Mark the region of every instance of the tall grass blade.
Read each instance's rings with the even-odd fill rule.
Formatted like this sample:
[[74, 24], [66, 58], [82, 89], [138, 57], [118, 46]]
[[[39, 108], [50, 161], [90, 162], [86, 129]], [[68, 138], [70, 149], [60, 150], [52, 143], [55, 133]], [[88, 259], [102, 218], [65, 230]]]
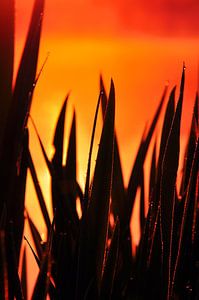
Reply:
[[155, 188], [156, 178], [156, 155], [157, 157], [156, 150], [156, 143], [155, 141], [154, 145], [151, 161], [150, 171], [149, 184], [149, 199], [151, 199], [153, 192]]
[[172, 123], [175, 112], [175, 93], [176, 87], [174, 87], [171, 92], [169, 98], [165, 113], [162, 130], [161, 137], [159, 155], [158, 159], [157, 172], [156, 183], [154, 191], [150, 203], [150, 207], [148, 215], [149, 223], [149, 232], [147, 233], [148, 237], [148, 240], [150, 240], [150, 245], [145, 245], [149, 250], [148, 265], [150, 264], [151, 255], [155, 236], [156, 232], [157, 225], [159, 221], [160, 207], [159, 208], [160, 202], [160, 191], [161, 171], [162, 163], [167, 142], [171, 128]]
[[38, 257], [33, 248], [29, 241], [26, 237], [25, 235], [24, 238], [24, 239], [27, 243], [31, 251], [38, 266], [40, 269], [41, 263], [39, 257]]
[[[175, 262], [174, 269], [172, 276], [171, 291], [170, 293], [172, 297], [176, 276], [176, 273], [180, 266], [179, 265], [180, 259], [183, 259], [183, 264], [181, 261], [181, 266], [186, 263], [185, 262], [186, 257], [182, 257], [187, 251], [187, 247], [190, 246], [189, 248], [189, 252], [190, 250], [192, 242], [192, 228], [194, 219], [195, 207], [194, 198], [196, 191], [198, 171], [199, 169], [199, 140], [197, 140], [197, 142], [195, 146], [194, 156], [191, 168], [188, 185], [186, 194], [185, 198], [184, 207], [182, 218], [180, 225], [180, 229], [179, 240], [177, 250], [177, 254]], [[189, 244], [187, 239], [188, 235], [190, 241]]]
[[108, 99], [104, 84], [102, 76], [100, 76], [100, 86], [101, 100], [102, 114], [104, 120], [105, 117], [106, 109], [107, 107]]
[[6, 232], [5, 236], [6, 246], [7, 263], [8, 269], [8, 277], [9, 295], [9, 299], [14, 299], [14, 297], [19, 300], [23, 300], [23, 293], [19, 276], [18, 271], [18, 263], [16, 253], [14, 235], [13, 227], [13, 223], [11, 221], [8, 225], [9, 227]]
[[197, 110], [198, 104], [198, 97], [196, 96], [194, 108], [193, 112], [192, 119], [191, 127], [188, 141], [185, 156], [183, 170], [183, 176], [181, 186], [181, 197], [185, 193], [189, 180], [191, 169], [193, 157], [194, 156], [195, 146], [198, 134], [197, 115], [198, 114]]
[[2, 230], [0, 230], [0, 298], [3, 300], [9, 300], [9, 293], [8, 278], [7, 261], [6, 253], [5, 236], [5, 232]]
[[144, 176], [144, 170], [142, 170], [140, 185], [140, 223], [141, 235], [143, 231], [144, 230], [145, 222], [145, 193]]
[[27, 300], [28, 299], [27, 294], [27, 278], [28, 280], [27, 271], [27, 261], [26, 252], [26, 248], [25, 248], [23, 253], [22, 268], [21, 282], [23, 294], [24, 300]]
[[112, 200], [111, 207], [115, 218], [116, 220], [117, 216], [119, 217], [121, 224], [121, 226], [123, 226], [125, 217], [126, 197], [122, 170], [118, 143], [116, 134], [115, 132], [114, 143], [114, 158], [113, 169], [112, 190]]
[[42, 247], [42, 240], [40, 234], [37, 229], [35, 225], [29, 215], [27, 213], [27, 218], [29, 223], [30, 229], [32, 236], [33, 240], [37, 253], [38, 256], [40, 260], [42, 259], [44, 251]]
[[1, 77], [0, 84], [0, 154], [2, 151], [2, 146], [3, 137], [6, 125], [6, 121], [11, 104], [12, 96], [12, 87], [13, 73], [14, 51], [14, 0], [1, 1], [0, 6], [0, 79]]
[[41, 139], [39, 133], [32, 117], [29, 114], [29, 117], [31, 121], [33, 126], [39, 142], [42, 152], [44, 159], [48, 168], [48, 170], [51, 175], [51, 176], [55, 176], [54, 173], [55, 173], [51, 162], [48, 157], [45, 149]]
[[119, 249], [119, 244], [120, 228], [119, 221], [117, 218], [116, 223], [114, 228], [113, 235], [111, 241], [110, 247], [108, 251], [106, 263], [105, 265], [100, 294], [100, 299], [112, 299], [112, 295], [117, 266], [118, 261]]
[[[117, 138], [116, 132], [115, 131], [114, 140], [114, 162], [113, 166], [112, 187], [112, 199], [111, 208], [115, 218], [119, 217], [122, 226], [124, 222], [125, 216], [125, 207], [126, 203], [125, 192], [123, 177], [121, 163]], [[108, 100], [102, 77], [101, 75], [100, 78], [100, 83], [101, 99], [101, 103], [103, 119], [104, 119], [106, 111], [107, 103]]]
[[96, 109], [95, 114], [92, 131], [91, 140], [90, 144], [89, 155], [87, 169], [86, 179], [84, 195], [83, 211], [87, 209], [89, 196], [90, 180], [91, 163], [92, 155], [93, 146], [94, 142], [95, 131], [96, 129], [97, 119], [99, 108], [100, 102], [102, 95], [102, 93], [101, 90], [99, 95]]
[[33, 161], [29, 150], [28, 151], [28, 166], [30, 170], [31, 175], [33, 180], [34, 185], [37, 195], [38, 199], [42, 214], [44, 218], [45, 223], [48, 230], [48, 232], [50, 232], [51, 224], [49, 216], [45, 202], [42, 192], [37, 176]]
[[53, 231], [54, 223], [53, 221], [51, 228], [47, 244], [46, 250], [45, 252], [42, 260], [40, 269], [36, 282], [33, 292], [32, 296], [32, 300], [42, 299], [46, 299], [47, 294], [49, 290], [50, 283], [51, 267], [52, 260], [51, 259], [52, 242], [53, 236], [54, 229]]
[[142, 169], [150, 143], [152, 137], [162, 108], [166, 95], [167, 91], [167, 87], [165, 87], [160, 103], [157, 109], [147, 134], [143, 142], [141, 143], [139, 148], [137, 154], [134, 165], [133, 166], [130, 177], [127, 190], [127, 210], [126, 219], [128, 223], [130, 222], [131, 214], [135, 199], [137, 188], [139, 186], [140, 178], [142, 173]]
[[163, 158], [162, 167], [161, 181], [160, 188], [160, 206], [161, 228], [163, 243], [163, 299], [170, 299], [171, 280], [172, 264], [173, 233], [174, 220], [175, 200], [175, 189], [178, 166], [180, 145], [180, 128], [182, 108], [184, 88], [184, 83], [185, 71], [183, 66], [182, 76], [180, 90], [180, 94], [175, 114], [173, 119], [171, 128], [167, 142], [166, 147]]
[[68, 195], [67, 199], [65, 200], [70, 202], [71, 211], [73, 215], [74, 223], [78, 224], [79, 223], [76, 208], [76, 199], [78, 195], [77, 183], [76, 176], [76, 168], [77, 170], [76, 161], [76, 116], [74, 111], [71, 129], [69, 138], [69, 142], [67, 152], [67, 156], [66, 163], [63, 170], [64, 176], [63, 188], [67, 188], [66, 195]]
[[115, 100], [114, 84], [111, 81], [111, 86], [108, 104], [101, 137], [99, 147], [95, 169], [92, 189], [87, 211], [83, 215], [80, 236], [80, 245], [78, 269], [76, 299], [83, 299], [92, 281], [97, 288], [93, 291], [93, 295], [99, 294], [104, 268], [106, 247], [109, 219], [110, 200], [111, 190], [113, 160], [113, 152], [114, 130]]
[[15, 186], [15, 192], [16, 194], [15, 199], [15, 203], [14, 201], [8, 206], [8, 210], [11, 211], [9, 215], [15, 225], [13, 228], [14, 239], [16, 256], [17, 258], [17, 264], [18, 266], [20, 253], [21, 244], [23, 236], [24, 224], [24, 220], [25, 198], [26, 187], [27, 173], [28, 161], [27, 154], [28, 150], [29, 136], [27, 128], [24, 132], [23, 141], [23, 146], [21, 154], [20, 161], [17, 163], [20, 165], [17, 178], [16, 177]]
[[67, 103], [68, 99], [68, 94], [63, 104], [57, 123], [54, 136], [53, 144], [55, 148], [55, 152], [52, 161], [52, 163], [56, 172], [60, 174], [62, 172], [62, 168], [63, 150], [64, 136], [64, 132], [65, 116]]
[[[32, 96], [32, 92], [34, 88], [34, 84], [36, 72], [36, 68], [37, 64], [41, 30], [44, 0], [35, 0], [33, 12], [28, 34], [21, 61], [17, 75], [15, 86], [13, 94], [12, 104], [10, 110], [7, 122], [7, 126], [6, 133], [4, 141], [4, 149], [6, 149], [2, 155], [3, 157], [5, 173], [4, 177], [3, 184], [7, 184], [12, 185], [13, 176], [15, 176], [15, 167], [18, 156], [20, 152], [21, 144], [23, 137], [23, 130], [26, 125], [27, 121], [28, 113], [30, 109]], [[7, 168], [10, 171], [6, 171]], [[13, 189], [10, 187], [11, 191]]]

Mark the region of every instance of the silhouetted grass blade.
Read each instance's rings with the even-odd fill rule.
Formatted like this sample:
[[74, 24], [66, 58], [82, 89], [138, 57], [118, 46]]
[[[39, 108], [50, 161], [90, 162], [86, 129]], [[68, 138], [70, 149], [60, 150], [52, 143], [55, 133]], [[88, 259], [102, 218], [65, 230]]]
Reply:
[[163, 299], [169, 299], [170, 296], [172, 264], [173, 230], [174, 219], [175, 199], [175, 189], [177, 172], [178, 168], [180, 140], [180, 128], [182, 108], [184, 87], [184, 81], [185, 71], [183, 66], [182, 76], [180, 90], [180, 94], [175, 114], [173, 119], [171, 128], [167, 142], [162, 164], [162, 169], [160, 189], [161, 227], [163, 243]]
[[148, 246], [144, 246], [151, 250], [149, 250], [149, 256], [147, 259], [148, 263], [146, 264], [150, 265], [151, 256], [153, 247], [154, 247], [154, 240], [159, 219], [160, 207], [159, 209], [160, 195], [160, 190], [161, 172], [161, 168], [164, 154], [172, 123], [175, 111], [175, 93], [176, 87], [174, 87], [171, 92], [169, 98], [165, 113], [162, 130], [161, 137], [159, 155], [158, 159], [156, 183], [155, 188], [153, 192], [152, 198], [150, 202], [150, 207], [148, 215], [148, 227], [147, 231], [148, 239], [148, 243], [150, 240], [150, 244]]
[[143, 232], [145, 224], [145, 194], [144, 177], [144, 170], [142, 170], [141, 178], [140, 183], [140, 225], [141, 233]]
[[71, 129], [69, 138], [69, 142], [67, 151], [67, 155], [66, 164], [64, 170], [65, 171], [64, 174], [66, 178], [69, 178], [73, 180], [76, 180], [76, 118], [75, 113], [74, 111], [73, 117]]
[[129, 224], [130, 220], [135, 198], [138, 185], [139, 185], [140, 179], [142, 172], [143, 163], [144, 163], [149, 146], [153, 133], [159, 117], [167, 92], [167, 87], [165, 87], [160, 103], [157, 109], [149, 129], [147, 134], [143, 142], [142, 141], [138, 150], [134, 165], [133, 166], [128, 185], [127, 192], [127, 217], [126, 219]]
[[22, 265], [22, 269], [21, 282], [23, 294], [24, 299], [22, 300], [26, 300], [28, 299], [27, 296], [27, 278], [28, 280], [27, 271], [27, 261], [26, 252], [26, 248], [24, 248], [23, 256]]
[[77, 234], [78, 230], [79, 220], [76, 209], [76, 200], [78, 196], [82, 199], [82, 194], [81, 189], [76, 180], [76, 122], [75, 113], [74, 113], [69, 139], [67, 153], [66, 165], [61, 168], [63, 169], [56, 169], [55, 164], [54, 167], [55, 174], [52, 178], [52, 189], [53, 201], [54, 213], [56, 210], [55, 218], [55, 222], [57, 233], [67, 232], [68, 230], [73, 232], [74, 236]]
[[156, 142], [155, 142], [152, 155], [151, 162], [150, 170], [149, 183], [149, 199], [151, 199], [152, 195], [153, 192], [155, 188], [156, 178]]
[[4, 133], [7, 118], [11, 103], [12, 97], [12, 84], [13, 74], [14, 52], [14, 0], [8, 1], [1, 1], [0, 6], [0, 79], [1, 77], [0, 84], [0, 154], [2, 151], [2, 141]]
[[16, 253], [16, 249], [14, 235], [13, 226], [13, 222], [10, 221], [5, 235], [5, 239], [6, 243], [5, 242], [6, 248], [7, 261], [8, 271], [8, 277], [9, 295], [9, 299], [13, 299], [15, 298], [21, 300], [23, 300], [23, 293], [19, 276], [18, 271], [18, 263]]
[[92, 155], [93, 146], [94, 142], [95, 130], [96, 130], [97, 118], [99, 109], [100, 101], [102, 96], [102, 92], [100, 91], [96, 108], [93, 125], [91, 139], [89, 153], [87, 169], [86, 179], [84, 195], [83, 211], [87, 209], [89, 196], [90, 180], [91, 163]]
[[18, 266], [21, 244], [22, 238], [23, 236], [24, 224], [24, 220], [25, 198], [26, 187], [27, 173], [28, 162], [27, 153], [28, 150], [29, 136], [27, 128], [24, 132], [23, 139], [23, 146], [22, 150], [21, 155], [18, 162], [19, 167], [18, 168], [18, 176], [16, 177], [15, 186], [15, 191], [16, 195], [15, 198], [15, 202], [13, 201], [8, 208], [10, 212], [10, 217], [15, 225], [13, 228], [15, 243], [15, 248], [17, 260], [17, 264]]
[[[182, 266], [187, 258], [186, 252], [188, 247], [190, 254], [194, 254], [192, 253], [191, 253], [192, 244], [195, 240], [192, 240], [192, 228], [194, 224], [193, 225], [195, 210], [195, 201], [194, 197], [196, 192], [197, 186], [197, 179], [199, 167], [199, 141], [198, 139], [195, 145], [194, 155], [190, 172], [189, 180], [185, 198], [184, 205], [183, 213], [181, 222], [180, 227], [179, 241], [178, 243], [176, 260], [175, 261], [174, 270], [172, 275], [172, 279], [171, 294], [172, 296], [173, 289], [175, 282], [176, 273], [180, 266], [182, 269]], [[179, 265], [180, 259], [182, 259], [181, 265]], [[187, 262], [190, 266], [191, 261]], [[188, 239], [189, 237], [189, 241], [188, 243]]]
[[[113, 166], [112, 187], [112, 199], [111, 208], [113, 212], [115, 219], [119, 216], [120, 221], [122, 224], [125, 218], [125, 206], [126, 202], [125, 193], [121, 163], [118, 144], [117, 137], [115, 131], [114, 142], [114, 162]], [[108, 99], [107, 98], [106, 92], [103, 80], [101, 75], [100, 78], [100, 83], [101, 99], [101, 103], [103, 119], [104, 119], [106, 111], [107, 103]]]
[[105, 256], [109, 219], [110, 199], [112, 175], [113, 159], [114, 124], [115, 106], [115, 95], [113, 82], [111, 82], [111, 86], [108, 104], [101, 137], [99, 147], [95, 169], [91, 195], [86, 213], [83, 214], [80, 235], [80, 244], [79, 259], [77, 283], [76, 299], [83, 299], [88, 288], [92, 281], [97, 284], [93, 284], [98, 288], [93, 291], [95, 295], [99, 293], [102, 278], [104, 270]]
[[[42, 264], [39, 258], [35, 252], [27, 238], [24, 235], [24, 238], [30, 248], [31, 251], [33, 255], [39, 269], [40, 269]], [[51, 281], [50, 279], [49, 286], [49, 293], [50, 299], [55, 300], [53, 299], [57, 299], [56, 297], [56, 293], [55, 288], [52, 282]], [[44, 259], [45, 254], [44, 252], [43, 261]], [[47, 251], [46, 248], [45, 251]], [[48, 247], [48, 244], [47, 245]]]
[[56, 271], [55, 273], [56, 275], [56, 281], [55, 279], [56, 285], [56, 290], [58, 295], [58, 299], [74, 299], [75, 291], [75, 287], [76, 265], [76, 242], [73, 237], [71, 233], [63, 234], [61, 233], [58, 238], [57, 245]]
[[126, 197], [124, 185], [123, 176], [122, 170], [120, 157], [119, 150], [116, 133], [115, 132], [114, 139], [114, 157], [113, 168], [112, 189], [112, 201], [111, 206], [115, 219], [116, 219], [118, 215], [119, 218], [121, 223], [121, 227], [124, 224], [125, 214], [126, 201]]
[[48, 157], [45, 149], [41, 139], [39, 133], [35, 124], [34, 121], [30, 115], [29, 116], [29, 117], [32, 123], [36, 134], [39, 141], [39, 142], [42, 152], [43, 155], [47, 166], [50, 174], [52, 176], [54, 176], [54, 172], [55, 173], [51, 162]]
[[41, 238], [40, 234], [37, 229], [33, 222], [27, 213], [27, 216], [31, 232], [35, 246], [38, 256], [41, 261], [43, 255], [43, 251], [44, 253], [42, 246], [42, 242], [43, 242]]
[[76, 167], [77, 169], [76, 162], [76, 116], [74, 111], [73, 117], [70, 134], [69, 138], [69, 142], [67, 152], [67, 157], [63, 172], [64, 172], [64, 176], [63, 189], [67, 188], [66, 189], [66, 201], [67, 201], [71, 202], [69, 204], [71, 208], [72, 216], [74, 223], [78, 224], [79, 223], [76, 208], [76, 199], [78, 195], [79, 188], [77, 188], [76, 173]]
[[0, 230], [0, 296], [2, 300], [9, 300], [9, 295], [8, 278], [7, 262], [6, 253], [5, 236], [5, 232], [2, 230]]
[[106, 111], [108, 100], [108, 99], [105, 88], [102, 76], [100, 76], [100, 85], [101, 101], [102, 113], [103, 119], [104, 119]]
[[51, 227], [51, 228], [47, 244], [46, 250], [44, 254], [40, 268], [39, 274], [33, 291], [32, 300], [42, 299], [46, 299], [47, 294], [49, 290], [50, 283], [51, 265], [52, 262], [51, 257], [52, 240], [53, 236], [53, 230], [54, 222]]
[[116, 272], [117, 264], [118, 262], [119, 246], [120, 226], [119, 221], [117, 218], [116, 223], [114, 228], [113, 235], [111, 241], [110, 247], [108, 251], [106, 262], [103, 275], [101, 289], [100, 295], [100, 299], [112, 299], [112, 293]]
[[[35, 0], [34, 5], [33, 11], [28, 33], [25, 45], [20, 64], [17, 75], [13, 96], [13, 107], [12, 109], [19, 123], [17, 129], [21, 130], [26, 123], [27, 113], [29, 112], [31, 103], [32, 93], [34, 87], [38, 57], [40, 41], [41, 30], [43, 17], [44, 4], [44, 0]], [[20, 98], [20, 111], [18, 102]]]
[[5, 202], [4, 204], [1, 212], [0, 223], [0, 230], [5, 230], [7, 215], [7, 210]]
[[171, 127], [175, 112], [175, 99], [176, 85], [172, 90], [170, 94], [169, 99], [166, 110], [164, 120], [162, 129], [160, 146], [158, 162], [158, 178], [160, 177], [161, 169], [163, 158], [165, 151], [167, 142], [171, 128]]
[[185, 155], [183, 169], [183, 176], [181, 186], [181, 195], [182, 197], [187, 187], [189, 179], [192, 163], [193, 158], [195, 149], [195, 146], [198, 134], [197, 116], [197, 112], [198, 100], [197, 96], [196, 96], [194, 108], [192, 118], [192, 120], [190, 132]]
[[[40, 38], [44, 1], [40, 0], [36, 0], [34, 6], [33, 12], [28, 34], [19, 68], [16, 79], [15, 86], [13, 93], [12, 101], [8, 115], [3, 142], [4, 146], [1, 152], [0, 163], [1, 173], [0, 178], [1, 200], [1, 205], [5, 202], [7, 203], [7, 210], [8, 214], [7, 223], [7, 228], [10, 221], [15, 222], [17, 219], [13, 217], [13, 213], [18, 218], [23, 218], [20, 205], [17, 207], [18, 200], [16, 187], [17, 183], [17, 178], [20, 168], [21, 157], [23, 146], [24, 132], [27, 122], [28, 113], [30, 109], [32, 96], [32, 92], [34, 88], [34, 85], [36, 70]], [[19, 240], [18, 234], [15, 229], [19, 225], [14, 224], [14, 240], [17, 244], [16, 247], [17, 249], [15, 255], [18, 256]], [[0, 209], [2, 209], [2, 205]]]
[[37, 176], [36, 172], [32, 159], [29, 149], [28, 152], [28, 166], [30, 170], [34, 185], [37, 195], [38, 199], [42, 214], [44, 218], [45, 223], [47, 227], [49, 233], [51, 226], [51, 224], [48, 212], [46, 206], [44, 198], [42, 192]]
[[150, 252], [149, 250], [150, 255], [148, 258], [148, 264], [150, 264], [150, 262], [154, 239], [157, 226], [157, 222], [159, 221], [159, 214], [160, 210], [159, 206], [160, 196], [160, 190], [161, 172], [161, 168], [164, 154], [172, 123], [175, 111], [175, 93], [176, 87], [174, 87], [171, 92], [170, 94], [165, 113], [163, 124], [161, 136], [159, 155], [158, 159], [157, 172], [156, 183], [154, 192], [152, 197], [150, 207], [151, 205], [152, 210], [150, 210], [148, 215], [150, 220], [149, 225], [149, 230], [148, 234], [149, 236], [148, 241], [150, 238], [151, 242], [149, 248], [150, 248]]
[[54, 167], [57, 172], [60, 173], [62, 172], [62, 166], [63, 152], [64, 134], [65, 115], [67, 102], [68, 100], [68, 94], [63, 104], [57, 123], [54, 136], [53, 144], [55, 148], [55, 152], [52, 161]]
[[[43, 0], [35, 0], [35, 2], [30, 25], [29, 30], [24, 49], [19, 68], [17, 75], [10, 112], [8, 118], [8, 125], [5, 138], [5, 142], [7, 154], [7, 156], [5, 152], [4, 156], [9, 158], [11, 164], [15, 163], [19, 154], [21, 140], [23, 136], [23, 129], [26, 125], [27, 121], [28, 113], [30, 110], [32, 96], [32, 92], [34, 88], [34, 83], [35, 79], [38, 56], [39, 47], [43, 12], [44, 2]], [[10, 152], [7, 150], [11, 148]], [[8, 159], [6, 161], [8, 165]]]
[[197, 91], [196, 96], [194, 110], [194, 114], [196, 119], [197, 127], [199, 124], [199, 118], [198, 120], [199, 116], [198, 118], [199, 114], [199, 104], [198, 93]]
[[37, 255], [34, 250], [32, 246], [26, 237], [25, 235], [24, 238], [24, 239], [27, 243], [31, 251], [38, 266], [40, 269], [41, 263], [39, 257]]

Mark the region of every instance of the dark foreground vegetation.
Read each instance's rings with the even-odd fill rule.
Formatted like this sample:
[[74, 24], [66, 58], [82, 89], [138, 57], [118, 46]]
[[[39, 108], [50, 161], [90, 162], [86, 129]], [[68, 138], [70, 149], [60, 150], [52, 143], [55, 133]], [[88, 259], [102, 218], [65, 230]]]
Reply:
[[[13, 75], [14, 31], [14, 0], [1, 0], [0, 5], [0, 144], [0, 299], [27, 299], [27, 278], [25, 253], [23, 253], [22, 277], [18, 276], [19, 259], [23, 234], [25, 209], [24, 204], [27, 169], [29, 168], [35, 187], [42, 214], [47, 230], [47, 241], [43, 242], [39, 232], [27, 212], [25, 213], [31, 230], [35, 252], [29, 244], [33, 254], [32, 259], [38, 263], [39, 272], [31, 299], [46, 299], [47, 295], [52, 299], [128, 299], [199, 299], [199, 207], [198, 188], [199, 184], [198, 167], [199, 160], [198, 127], [198, 96], [196, 96], [184, 160], [179, 191], [175, 188], [179, 162], [181, 120], [185, 75], [185, 68], [183, 68], [179, 94], [176, 98], [175, 86], [167, 97], [166, 88], [151, 124], [142, 136], [127, 188], [124, 184], [116, 133], [114, 128], [115, 96], [114, 84], [112, 80], [108, 97], [101, 78], [100, 89], [90, 146], [85, 187], [83, 192], [76, 179], [76, 124], [74, 115], [71, 128], [65, 165], [62, 165], [65, 115], [68, 98], [65, 100], [57, 122], [53, 143], [55, 151], [52, 161], [48, 158], [38, 133], [38, 137], [48, 170], [51, 176], [54, 218], [51, 223], [28, 145], [28, 132], [27, 125], [34, 89], [38, 78], [36, 71], [43, 13], [44, 0], [36, 0], [26, 41], [14, 88], [12, 87]], [[155, 144], [151, 159], [151, 166], [149, 182], [149, 199], [145, 199], [143, 167], [158, 119], [163, 106], [167, 100], [159, 147]], [[130, 221], [138, 188], [140, 191], [140, 218], [141, 238], [135, 254], [132, 256], [131, 244]], [[103, 125], [94, 174], [90, 174], [91, 161], [97, 116], [100, 104], [102, 108]], [[77, 199], [81, 202], [82, 218], [78, 217], [76, 206]], [[110, 223], [110, 213], [114, 218], [114, 225]], [[145, 217], [145, 205], [148, 205], [148, 213]]]

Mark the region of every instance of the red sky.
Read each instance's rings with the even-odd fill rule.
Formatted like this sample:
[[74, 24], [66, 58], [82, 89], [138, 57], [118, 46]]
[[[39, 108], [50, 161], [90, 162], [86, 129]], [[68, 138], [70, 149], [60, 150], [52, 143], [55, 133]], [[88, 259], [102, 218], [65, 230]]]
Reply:
[[[78, 141], [78, 168], [79, 180], [82, 186], [85, 178], [89, 143], [94, 112], [99, 90], [99, 74], [102, 73], [108, 90], [111, 76], [113, 78], [116, 88], [116, 128], [119, 140], [125, 180], [127, 182], [139, 140], [146, 122], [150, 121], [157, 106], [165, 84], [169, 80], [170, 90], [174, 84], [179, 84], [183, 61], [186, 63], [186, 81], [185, 100], [183, 117], [184, 123], [182, 130], [184, 139], [189, 127], [189, 122], [192, 110], [192, 106], [198, 84], [199, 32], [199, 0], [133, 0], [46, 0], [44, 23], [41, 43], [39, 65], [44, 61], [48, 52], [50, 52], [50, 56], [38, 83], [35, 93], [31, 112], [49, 156], [53, 153], [52, 142], [56, 119], [66, 94], [71, 91], [68, 108], [68, 117], [66, 132], [66, 141], [70, 125], [71, 113], [75, 107], [76, 112]], [[16, 0], [16, 34], [15, 71], [21, 54], [33, 3], [33, 0]], [[50, 211], [50, 180], [34, 133], [30, 124], [30, 146], [37, 169], [40, 182]], [[33, 218], [38, 219], [39, 209], [35, 201], [34, 191], [30, 179], [27, 189], [27, 206], [30, 211], [34, 211]], [[100, 123], [98, 126], [94, 158], [96, 153], [100, 134]], [[44, 224], [39, 222], [40, 229], [44, 232]]]
[[[56, 0], [58, 1], [48, 0], [46, 4], [45, 20], [48, 33], [51, 35], [71, 34], [78, 33], [82, 34], [89, 33], [94, 35], [101, 34], [113, 33], [117, 35], [124, 34], [130, 34], [137, 33], [165, 35], [169, 36], [173, 35], [177, 36], [181, 35], [198, 36], [199, 30], [199, 20], [198, 16], [199, 10], [199, 2], [196, 0], [153, 0], [149, 1], [145, 0], [98, 0]], [[32, 0], [25, 1], [21, 0], [16, 0], [16, 6], [21, 25], [25, 22], [25, 16], [32, 4]], [[21, 19], [20, 15], [24, 16]]]

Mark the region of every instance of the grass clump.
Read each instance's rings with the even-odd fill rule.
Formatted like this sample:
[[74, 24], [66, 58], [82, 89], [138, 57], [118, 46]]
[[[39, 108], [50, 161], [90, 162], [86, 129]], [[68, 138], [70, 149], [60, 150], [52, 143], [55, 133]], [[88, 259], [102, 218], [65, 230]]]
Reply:
[[[81, 190], [76, 177], [76, 118], [74, 113], [69, 139], [66, 162], [62, 165], [63, 157], [64, 129], [65, 116], [68, 98], [64, 101], [56, 126], [53, 143], [55, 150], [53, 158], [49, 160], [38, 132], [37, 134], [51, 179], [52, 191], [53, 221], [51, 222], [28, 145], [28, 134], [27, 123], [34, 89], [37, 79], [36, 74], [44, 1], [35, 0], [31, 22], [14, 89], [12, 89], [14, 30], [14, 10], [12, 1], [1, 1], [5, 14], [0, 20], [1, 25], [9, 24], [7, 34], [1, 29], [1, 45], [0, 50], [5, 60], [1, 59], [0, 102], [3, 121], [0, 131], [0, 177], [1, 195], [0, 204], [0, 299], [27, 299], [27, 282], [26, 259], [24, 254], [21, 279], [18, 274], [18, 267], [24, 223], [24, 206], [26, 175], [29, 168], [36, 191], [38, 200], [47, 229], [47, 241], [43, 242], [39, 232], [27, 212], [27, 216], [36, 251], [29, 245], [39, 268], [39, 272], [31, 299], [46, 299], [47, 295], [52, 299], [163, 299], [199, 299], [198, 279], [199, 246], [198, 175], [199, 150], [198, 139], [198, 94], [196, 96], [190, 133], [188, 138], [179, 193], [176, 188], [177, 173], [179, 165], [180, 139], [180, 129], [185, 79], [185, 70], [183, 66], [179, 97], [175, 106], [176, 91], [174, 86], [169, 95], [162, 128], [159, 151], [154, 147], [151, 159], [151, 168], [149, 182], [149, 199], [145, 199], [144, 184], [144, 164], [159, 116], [167, 96], [167, 87], [165, 90], [150, 126], [141, 139], [140, 143], [127, 187], [124, 186], [120, 157], [114, 123], [115, 117], [115, 88], [112, 80], [108, 97], [101, 77], [100, 82], [100, 90], [91, 139], [85, 188]], [[140, 191], [140, 218], [141, 238], [135, 254], [132, 255], [130, 221], [138, 188]], [[103, 125], [94, 173], [93, 176], [90, 170], [96, 123], [100, 104], [102, 108]], [[80, 200], [82, 215], [79, 219], [76, 207], [78, 198]], [[148, 202], [147, 215], [145, 216], [145, 207]], [[9, 54], [4, 50], [9, 45]], [[114, 222], [110, 223], [110, 214]]]

